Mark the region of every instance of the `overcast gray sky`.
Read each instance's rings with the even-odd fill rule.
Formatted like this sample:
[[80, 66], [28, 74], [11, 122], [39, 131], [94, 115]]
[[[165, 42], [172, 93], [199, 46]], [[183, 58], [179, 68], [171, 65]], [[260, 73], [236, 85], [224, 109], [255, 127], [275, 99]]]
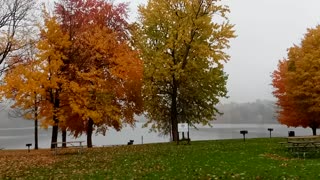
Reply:
[[[320, 0], [228, 0], [223, 0], [223, 3], [229, 6], [231, 11], [229, 17], [231, 23], [235, 24], [235, 29], [238, 37], [231, 41], [231, 47], [227, 52], [231, 55], [231, 59], [225, 66], [226, 73], [229, 74], [229, 79], [227, 84], [229, 99], [223, 99], [222, 102], [250, 102], [259, 99], [266, 99], [273, 100], [270, 74], [276, 69], [278, 61], [286, 56], [287, 49], [294, 44], [299, 44], [305, 33], [307, 28], [313, 28], [320, 23]], [[130, 19], [134, 19], [137, 15], [137, 6], [140, 4], [146, 4], [148, 0], [135, 0], [130, 2]], [[115, 0], [115, 2], [129, 2], [125, 0]]]

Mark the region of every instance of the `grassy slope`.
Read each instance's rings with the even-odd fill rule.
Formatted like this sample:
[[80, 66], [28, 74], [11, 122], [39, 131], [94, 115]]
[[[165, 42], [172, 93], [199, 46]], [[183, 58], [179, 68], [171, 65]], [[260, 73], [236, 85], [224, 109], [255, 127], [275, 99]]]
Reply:
[[[1, 178], [20, 177], [28, 179], [46, 179], [50, 178], [65, 179], [139, 179], [143, 178], [150, 179], [236, 179], [319, 179], [320, 175], [319, 169], [320, 159], [314, 158], [298, 159], [287, 153], [277, 142], [284, 140], [276, 137], [275, 139], [249, 139], [245, 143], [241, 140], [231, 140], [192, 142], [192, 145], [161, 144], [138, 145], [132, 146], [124, 146], [105, 148], [96, 148], [87, 150], [81, 155], [72, 152], [59, 155], [55, 157], [49, 151], [25, 153], [27, 152], [8, 152], [4, 153], [0, 152], [0, 170]], [[30, 163], [29, 167], [15, 165], [21, 163], [22, 156], [34, 163]], [[1, 166], [5, 157], [11, 166]], [[10, 158], [10, 153], [15, 155]]]

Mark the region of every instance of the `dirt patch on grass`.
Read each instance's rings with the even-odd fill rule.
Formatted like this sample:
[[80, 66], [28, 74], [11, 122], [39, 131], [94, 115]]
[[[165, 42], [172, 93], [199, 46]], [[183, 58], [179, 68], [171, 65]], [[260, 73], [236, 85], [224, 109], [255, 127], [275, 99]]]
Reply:
[[285, 157], [280, 156], [280, 155], [275, 154], [271, 154], [267, 153], [269, 154], [264, 154], [260, 155], [274, 160], [287, 161], [292, 160], [292, 159]]

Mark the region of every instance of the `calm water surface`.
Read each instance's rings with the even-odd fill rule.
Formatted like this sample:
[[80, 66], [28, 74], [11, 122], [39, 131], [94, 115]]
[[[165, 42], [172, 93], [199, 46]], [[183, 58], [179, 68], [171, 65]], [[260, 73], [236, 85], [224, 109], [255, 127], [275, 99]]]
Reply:
[[[190, 136], [191, 140], [205, 140], [228, 139], [233, 139], [242, 138], [239, 130], [248, 130], [247, 138], [269, 137], [269, 133], [268, 128], [273, 128], [272, 135], [274, 137], [284, 137], [288, 136], [288, 131], [295, 131], [295, 136], [304, 135], [311, 135], [311, 128], [288, 128], [285, 126], [277, 124], [214, 124], [213, 127], [208, 127], [198, 126], [197, 129], [193, 128], [190, 128]], [[130, 140], [134, 140], [134, 144], [165, 142], [169, 142], [170, 138], [169, 136], [166, 137], [160, 136], [156, 133], [149, 133], [149, 128], [140, 128], [144, 123], [137, 123], [135, 128], [125, 127], [119, 132], [113, 130], [107, 131], [106, 136], [100, 135], [93, 135], [93, 143], [95, 146], [114, 145], [119, 145], [126, 144]], [[0, 128], [0, 148], [11, 149], [24, 149], [26, 143], [30, 143], [34, 144], [34, 127], [23, 127], [21, 128]], [[50, 127], [48, 130], [40, 129], [39, 136], [39, 148], [50, 148], [51, 132]], [[78, 140], [86, 140], [86, 136], [81, 136]], [[76, 140], [71, 137], [68, 137], [67, 141]], [[59, 135], [59, 139], [61, 142], [61, 138]]]

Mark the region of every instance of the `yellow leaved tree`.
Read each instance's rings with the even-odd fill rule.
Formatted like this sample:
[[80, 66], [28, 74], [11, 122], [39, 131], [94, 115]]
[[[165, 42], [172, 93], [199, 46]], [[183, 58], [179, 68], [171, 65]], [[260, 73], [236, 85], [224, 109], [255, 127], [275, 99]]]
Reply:
[[[46, 127], [53, 126], [51, 144], [57, 141], [59, 117], [63, 117], [62, 113], [59, 113], [61, 93], [62, 91], [62, 85], [64, 82], [64, 78], [60, 74], [64, 58], [63, 51], [68, 48], [70, 44], [68, 36], [63, 34], [55, 18], [50, 16], [45, 12], [44, 17], [45, 21], [44, 26], [41, 30], [40, 39], [35, 50], [37, 51], [36, 55], [29, 58], [21, 57], [17, 57], [11, 60], [12, 64], [11, 68], [7, 70], [1, 86], [1, 96], [14, 101], [14, 107], [18, 107], [26, 111], [25, 117], [29, 119], [34, 119], [36, 124], [40, 120], [42, 121], [42, 125]], [[38, 144], [36, 139], [35, 146], [37, 149]]]
[[12, 65], [11, 68], [6, 71], [0, 87], [0, 97], [8, 99], [12, 99], [14, 103], [13, 103], [12, 107], [22, 109], [23, 114], [25, 119], [33, 119], [35, 123], [35, 133], [34, 131], [35, 144], [34, 148], [38, 150], [38, 122], [41, 118], [40, 111], [40, 104], [43, 99], [45, 95], [45, 91], [41, 86], [41, 73], [36, 68], [34, 59], [20, 59], [23, 57], [19, 57], [17, 64], [15, 61], [18, 57], [11, 60]]
[[227, 15], [229, 11], [228, 7], [223, 5], [219, 0], [215, 1], [209, 0], [149, 0], [146, 6], [140, 6], [139, 9], [140, 18], [137, 24], [136, 43], [136, 47], [140, 50], [142, 59], [144, 63], [144, 84], [143, 89], [144, 105], [148, 118], [148, 124], [152, 124], [152, 129], [164, 134], [171, 134], [174, 142], [178, 140], [178, 123], [199, 124], [207, 125], [210, 121], [214, 120], [216, 116], [219, 112], [215, 106], [219, 101], [219, 97], [226, 97], [226, 83], [227, 77], [223, 70], [223, 63], [229, 59], [229, 55], [225, 51], [229, 46], [229, 40], [235, 37], [233, 27], [233, 25], [229, 23]]

